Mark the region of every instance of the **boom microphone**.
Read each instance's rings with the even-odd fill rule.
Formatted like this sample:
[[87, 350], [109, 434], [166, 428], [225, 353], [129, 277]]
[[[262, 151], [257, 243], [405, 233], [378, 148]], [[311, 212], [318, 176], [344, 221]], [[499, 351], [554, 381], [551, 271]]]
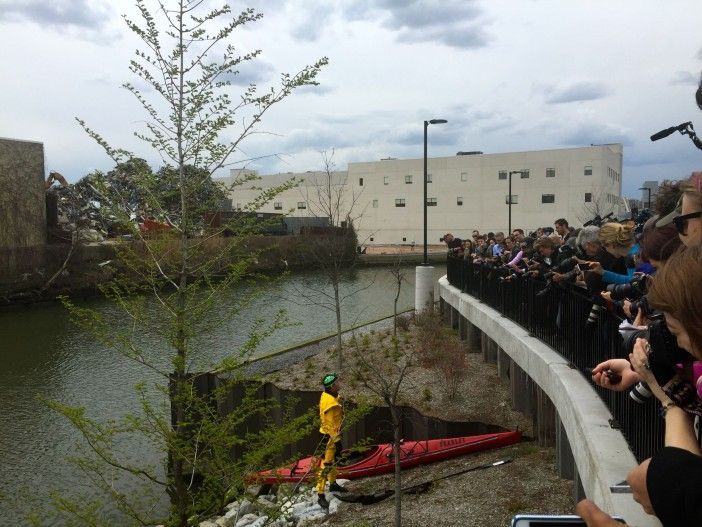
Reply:
[[663, 130], [656, 133], [649, 137], [651, 141], [656, 141], [664, 138], [667, 137], [676, 131], [677, 131], [678, 127], [674, 126]]
[[691, 122], [687, 122], [679, 125], [668, 128], [660, 131], [650, 136], [650, 141], [656, 141], [667, 137], [676, 131], [682, 130], [692, 123]]

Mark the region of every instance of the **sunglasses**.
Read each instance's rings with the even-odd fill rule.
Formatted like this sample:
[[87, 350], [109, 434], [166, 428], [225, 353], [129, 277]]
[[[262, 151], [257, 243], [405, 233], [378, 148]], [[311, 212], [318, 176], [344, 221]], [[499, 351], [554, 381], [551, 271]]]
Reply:
[[702, 211], [700, 211], [674, 217], [672, 220], [679, 234], [686, 235], [687, 231], [687, 224], [689, 220], [693, 219], [698, 218], [702, 215]]

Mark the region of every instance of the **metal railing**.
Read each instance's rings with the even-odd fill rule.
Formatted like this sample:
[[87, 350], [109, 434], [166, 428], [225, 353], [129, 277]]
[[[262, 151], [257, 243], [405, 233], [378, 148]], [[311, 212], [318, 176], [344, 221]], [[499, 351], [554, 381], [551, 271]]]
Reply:
[[[447, 261], [447, 279], [451, 285], [481, 301], [522, 326], [533, 336], [543, 341], [567, 360], [590, 381], [589, 370], [597, 364], [610, 358], [629, 358], [623, 348], [618, 329], [621, 319], [603, 307], [598, 309], [596, 321], [587, 322], [593, 306], [593, 297], [585, 290], [572, 284], [558, 285], [554, 284], [545, 291], [546, 283], [529, 277], [500, 280], [501, 274], [488, 265], [474, 264], [469, 260], [448, 256]], [[641, 462], [663, 446], [663, 421], [658, 416], [654, 399], [640, 405], [630, 398], [628, 392], [615, 392], [593, 385], [614, 418], [609, 425], [621, 430], [636, 458]]]

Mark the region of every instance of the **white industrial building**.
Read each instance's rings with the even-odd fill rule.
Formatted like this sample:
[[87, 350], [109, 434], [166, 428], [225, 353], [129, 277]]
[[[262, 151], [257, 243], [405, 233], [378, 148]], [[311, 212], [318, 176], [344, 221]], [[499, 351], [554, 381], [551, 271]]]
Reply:
[[[438, 243], [446, 231], [465, 238], [475, 227], [481, 231], [508, 231], [508, 188], [510, 172], [521, 171], [512, 175], [512, 228], [520, 227], [529, 230], [552, 225], [555, 219], [563, 217], [576, 227], [596, 214], [618, 213], [621, 201], [622, 145], [617, 143], [585, 147], [509, 153], [460, 155], [428, 159], [428, 240], [430, 244]], [[423, 240], [423, 158], [404, 160], [391, 158], [378, 161], [349, 163], [348, 170], [332, 172], [332, 192], [343, 188], [344, 198], [340, 218], [344, 219], [350, 202], [355, 202], [352, 216], [358, 231], [359, 241], [366, 244], [421, 244]], [[308, 172], [270, 175], [235, 188], [231, 193], [232, 207], [245, 208], [266, 188], [279, 185], [293, 177], [299, 182], [298, 186], [284, 191], [258, 210], [262, 212], [278, 212], [298, 216], [321, 216], [317, 195], [317, 186], [326, 185], [328, 179], [324, 172]], [[228, 180], [233, 180], [243, 172], [234, 169]]]

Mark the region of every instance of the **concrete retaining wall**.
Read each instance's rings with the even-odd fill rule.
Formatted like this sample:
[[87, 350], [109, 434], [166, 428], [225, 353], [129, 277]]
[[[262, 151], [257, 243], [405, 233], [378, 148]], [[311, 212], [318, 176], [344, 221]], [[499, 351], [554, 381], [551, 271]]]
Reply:
[[555, 351], [539, 340], [530, 336], [526, 330], [498, 312], [454, 287], [444, 277], [439, 280], [441, 306], [451, 324], [474, 345], [479, 342], [485, 360], [498, 364], [498, 373], [504, 378], [509, 378], [512, 387], [513, 407], [533, 417], [535, 433], [541, 445], [556, 445], [560, 475], [575, 479], [576, 500], [587, 497], [593, 500], [605, 511], [624, 517], [630, 526], [661, 527], [657, 519], [647, 515], [633, 499], [631, 494], [611, 494], [610, 486], [623, 480], [627, 474], [637, 463], [621, 433], [609, 426], [611, 414], [586, 379]]
[[46, 240], [46, 214], [44, 180], [44, 152], [42, 143], [0, 138], [0, 269], [9, 275], [13, 275], [31, 271], [43, 265], [44, 251]]

